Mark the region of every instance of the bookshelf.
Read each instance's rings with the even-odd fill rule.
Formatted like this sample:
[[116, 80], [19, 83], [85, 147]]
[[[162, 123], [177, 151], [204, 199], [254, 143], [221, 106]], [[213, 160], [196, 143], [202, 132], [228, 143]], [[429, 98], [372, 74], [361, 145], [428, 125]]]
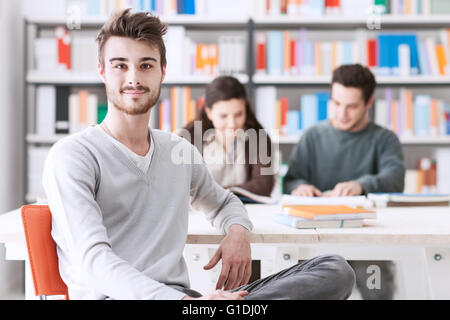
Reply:
[[[298, 108], [299, 94], [328, 91], [331, 75], [270, 75], [258, 73], [255, 67], [256, 54], [255, 49], [255, 36], [260, 32], [289, 30], [295, 32], [304, 29], [316, 36], [332, 37], [336, 35], [345, 40], [354, 40], [359, 30], [363, 29], [370, 38], [381, 32], [414, 32], [434, 36], [441, 28], [450, 28], [450, 14], [387, 14], [376, 17], [376, 23], [381, 29], [373, 28], [367, 14], [342, 16], [336, 15], [315, 16], [309, 15], [298, 16], [282, 15], [264, 15], [249, 4], [248, 13], [232, 15], [199, 15], [177, 14], [159, 16], [161, 20], [168, 23], [169, 27], [183, 27], [185, 36], [193, 39], [193, 42], [217, 42], [218, 35], [241, 34], [245, 43], [245, 69], [232, 74], [246, 85], [254, 107], [257, 108], [255, 94], [259, 87], [275, 86], [279, 95], [288, 96], [290, 101], [296, 101], [297, 105], [290, 103], [289, 108]], [[104, 87], [94, 67], [88, 71], [37, 71], [34, 59], [34, 40], [43, 37], [48, 37], [56, 27], [66, 25], [67, 21], [62, 19], [64, 15], [48, 16], [37, 14], [31, 14], [24, 17], [25, 31], [25, 70], [24, 79], [26, 91], [25, 102], [25, 149], [25, 170], [26, 202], [36, 199], [36, 195], [29, 191], [29, 171], [30, 157], [28, 149], [38, 147], [48, 148], [68, 134], [41, 134], [36, 131], [36, 96], [39, 86], [54, 86], [58, 88], [70, 88], [72, 93], [87, 88], [99, 97], [99, 102], [105, 100]], [[383, 90], [390, 86], [395, 90], [407, 88], [420, 93], [432, 91], [450, 104], [450, 75], [385, 76], [377, 75], [378, 89]], [[416, 162], [415, 158], [423, 156], [433, 157], [438, 149], [450, 149], [450, 136], [440, 137], [419, 137], [401, 138], [401, 142], [404, 147], [407, 164], [411, 169]], [[171, 87], [191, 87], [193, 99], [201, 96], [205, 85], [212, 81], [216, 75], [173, 73], [166, 76], [161, 93], [162, 97], [170, 97]], [[106, 16], [95, 16], [82, 15], [80, 21], [80, 30], [73, 30], [74, 35], [88, 34], [92, 36], [107, 20]], [[274, 138], [280, 145], [282, 161], [287, 161], [294, 145], [299, 141], [299, 135], [291, 136], [287, 135]], [[248, 3], [255, 5], [259, 0], [249, 0]]]

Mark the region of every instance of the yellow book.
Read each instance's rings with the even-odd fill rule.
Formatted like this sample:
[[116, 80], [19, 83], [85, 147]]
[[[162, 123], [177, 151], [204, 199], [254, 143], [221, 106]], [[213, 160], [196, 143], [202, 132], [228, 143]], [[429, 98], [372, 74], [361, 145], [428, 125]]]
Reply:
[[301, 217], [306, 219], [315, 220], [334, 220], [357, 219], [367, 219], [376, 218], [376, 212], [369, 210], [359, 209], [344, 205], [332, 206], [294, 206], [285, 205], [283, 208], [283, 212], [291, 215]]

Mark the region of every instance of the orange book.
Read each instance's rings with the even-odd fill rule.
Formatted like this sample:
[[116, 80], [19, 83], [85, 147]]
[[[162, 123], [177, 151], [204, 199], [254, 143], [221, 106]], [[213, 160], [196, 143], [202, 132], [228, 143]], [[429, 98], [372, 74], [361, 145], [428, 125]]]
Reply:
[[203, 72], [204, 66], [204, 60], [202, 59], [202, 55], [203, 45], [201, 44], [197, 44], [196, 51], [196, 68], [197, 72], [201, 74]]
[[376, 217], [376, 212], [369, 210], [359, 209], [344, 205], [334, 205], [312, 206], [288, 206], [284, 205], [283, 208], [283, 212], [291, 215], [301, 217], [306, 219], [315, 220], [333, 220], [356, 219], [367, 219]]
[[436, 99], [431, 99], [430, 121], [430, 131], [432, 135], [436, 135], [438, 134], [439, 126], [439, 114], [438, 110], [439, 110], [438, 105], [439, 101]]
[[404, 12], [402, 12], [406, 15], [412, 14], [411, 13], [411, 0], [403, 0], [403, 4]]
[[218, 45], [216, 44], [210, 44], [209, 47], [209, 59], [211, 67], [211, 74], [213, 75], [218, 74], [218, 60], [219, 62], [218, 56], [219, 52]]
[[79, 98], [79, 107], [80, 105], [79, 114], [79, 123], [83, 125], [83, 124], [87, 124], [87, 109], [89, 92], [86, 90], [80, 90], [78, 94]]
[[276, 101], [275, 110], [275, 128], [277, 132], [277, 134], [280, 134], [281, 122], [281, 101], [279, 100]]
[[337, 65], [337, 43], [338, 42], [335, 41], [331, 42], [332, 50], [332, 70], [336, 69]]
[[414, 109], [413, 100], [413, 94], [411, 90], [405, 90], [405, 109], [406, 125], [405, 127], [407, 132], [411, 134], [414, 132], [414, 120], [413, 115], [414, 117], [414, 112], [413, 107]]
[[316, 75], [321, 75], [322, 73], [321, 54], [321, 46], [320, 42], [316, 42], [314, 48], [314, 59], [316, 66]]
[[436, 48], [436, 54], [438, 63], [439, 71], [440, 75], [445, 75], [445, 68], [447, 63], [446, 60], [444, 46], [442, 45], [436, 45], [435, 50]]
[[290, 48], [290, 32], [288, 31], [284, 31], [283, 34], [283, 63], [284, 61], [283, 68], [284, 74], [288, 74], [289, 72], [291, 63], [290, 58], [291, 53]]
[[115, 3], [115, 11], [118, 11], [122, 9], [123, 7], [122, 0], [116, 0]]
[[185, 109], [185, 111], [186, 119], [184, 119], [184, 123], [189, 123], [192, 117], [191, 110], [191, 88], [187, 86], [185, 87], [184, 88], [184, 93], [183, 97], [184, 97], [183, 105]]

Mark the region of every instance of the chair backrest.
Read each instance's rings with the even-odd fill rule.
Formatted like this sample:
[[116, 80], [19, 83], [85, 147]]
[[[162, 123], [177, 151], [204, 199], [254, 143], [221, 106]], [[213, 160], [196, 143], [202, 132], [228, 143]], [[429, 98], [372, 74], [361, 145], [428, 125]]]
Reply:
[[68, 291], [67, 287], [60, 277], [56, 245], [51, 235], [52, 221], [51, 213], [49, 207], [45, 205], [24, 205], [21, 210], [23, 223], [27, 246], [28, 253], [36, 295], [42, 298], [46, 296], [64, 295], [68, 300]]

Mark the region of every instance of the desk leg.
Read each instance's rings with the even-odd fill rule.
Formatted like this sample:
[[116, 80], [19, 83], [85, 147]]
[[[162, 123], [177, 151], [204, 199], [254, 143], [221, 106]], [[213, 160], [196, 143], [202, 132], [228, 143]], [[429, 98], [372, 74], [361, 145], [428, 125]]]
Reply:
[[430, 286], [431, 296], [432, 299], [450, 299], [450, 249], [444, 248], [427, 248], [426, 251], [428, 281]]

